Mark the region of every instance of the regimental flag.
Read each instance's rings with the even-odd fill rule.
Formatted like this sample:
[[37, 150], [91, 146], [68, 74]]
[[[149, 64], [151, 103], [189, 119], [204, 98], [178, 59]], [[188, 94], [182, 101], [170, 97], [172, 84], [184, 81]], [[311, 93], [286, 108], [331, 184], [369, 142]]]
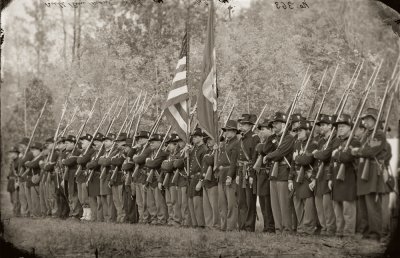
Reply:
[[176, 67], [176, 71], [175, 76], [172, 82], [172, 89], [169, 93], [165, 105], [164, 109], [164, 113], [169, 122], [172, 126], [181, 139], [187, 141], [188, 123], [189, 118], [188, 103], [189, 96], [188, 92], [187, 79], [187, 68], [188, 46], [188, 36], [186, 32], [182, 41], [182, 47], [178, 63]]
[[197, 115], [199, 126], [212, 138], [216, 141], [218, 141], [218, 127], [217, 104], [217, 91], [216, 68], [216, 60], [214, 39], [214, 35], [215, 13], [213, 0], [212, 0], [209, 8], [209, 13], [207, 29], [207, 36], [203, 59], [202, 82], [199, 87], [197, 99]]

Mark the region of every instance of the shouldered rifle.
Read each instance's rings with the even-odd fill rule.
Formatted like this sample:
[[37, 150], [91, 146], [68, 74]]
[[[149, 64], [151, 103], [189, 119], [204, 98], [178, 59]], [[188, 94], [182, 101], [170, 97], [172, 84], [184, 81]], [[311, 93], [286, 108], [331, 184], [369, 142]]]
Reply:
[[393, 93], [390, 96], [389, 105], [388, 103], [388, 108], [385, 119], [384, 129], [383, 129], [385, 133], [387, 132], [389, 123], [389, 116], [392, 108], [394, 97], [399, 91], [400, 73], [399, 74], [397, 77], [397, 83], [396, 88], [393, 89]]
[[[314, 119], [314, 123], [308, 138], [305, 146], [304, 151], [306, 153], [309, 146], [311, 142], [315, 129], [317, 121], [318, 118], [320, 114], [325, 103], [325, 100], [327, 95], [330, 91], [333, 84], [333, 80], [335, 76], [336, 72], [338, 68], [338, 66], [337, 64], [335, 71], [328, 89], [324, 94], [321, 102], [317, 112]], [[300, 166], [300, 171], [296, 179], [297, 184], [298, 183], [302, 181], [304, 176], [305, 172], [304, 166]], [[323, 80], [325, 76], [327, 69], [326, 69], [321, 81], [320, 85], [322, 85]]]
[[[279, 142], [277, 146], [277, 150], [282, 143], [285, 136], [287, 132], [289, 127], [289, 123], [292, 115], [295, 109], [299, 99], [301, 95], [304, 90], [309, 78], [310, 78], [308, 75], [308, 78], [297, 92], [295, 96], [291, 106], [287, 115], [287, 119]], [[271, 177], [275, 177], [276, 178], [278, 174], [279, 164], [278, 162], [274, 162], [273, 167], [271, 174]]]
[[[32, 143], [33, 138], [37, 128], [40, 120], [43, 114], [48, 101], [47, 98], [42, 108], [38, 118], [33, 129], [29, 140], [23, 155], [22, 159], [24, 159], [25, 158]], [[21, 175], [22, 171], [22, 165], [18, 174], [19, 175]]]
[[[116, 106], [114, 113], [114, 115], [109, 124], [106, 132], [105, 136], [107, 136], [111, 130], [112, 127], [115, 121], [120, 115], [127, 99], [127, 98], [125, 99], [118, 112], [118, 106]], [[104, 146], [104, 142], [103, 141], [100, 148], [95, 158], [95, 159], [99, 159], [101, 154], [102, 154], [102, 150]], [[89, 175], [86, 184], [88, 185], [91, 180], [91, 179], [93, 175], [94, 171], [93, 169], [89, 171]], [[94, 139], [95, 135], [93, 138]]]
[[317, 89], [317, 90], [314, 94], [314, 96], [313, 101], [307, 116], [307, 119], [310, 120], [313, 112], [314, 112], [314, 108], [316, 104], [317, 100], [318, 93], [320, 92], [322, 88], [322, 84], [327, 72], [328, 68], [328, 65], [325, 69], [322, 77], [318, 88]]
[[[123, 129], [126, 123], [128, 118], [131, 114], [133, 112], [133, 108], [136, 106], [134, 104], [128, 114], [124, 120], [122, 125], [117, 135], [115, 140], [114, 141], [112, 146], [108, 153], [107, 152], [106, 157], [109, 157], [114, 150], [116, 143], [116, 141], [119, 137], [122, 132]], [[114, 169], [111, 177], [111, 181], [114, 181], [118, 170], [118, 166], [117, 165]], [[100, 177], [101, 178], [103, 178], [105, 174], [106, 170], [105, 166], [102, 170]]]
[[[354, 86], [358, 77], [357, 72], [360, 73], [362, 67], [363, 61], [360, 66], [360, 64], [358, 64], [344, 93], [343, 94], [341, 99], [334, 113], [337, 117], [335, 121], [336, 122], [338, 121], [343, 111], [348, 99], [348, 97], [352, 89], [352, 85]], [[335, 133], [336, 129], [337, 128], [333, 127], [328, 139], [324, 145], [322, 149], [322, 150], [326, 150], [332, 140]], [[321, 176], [325, 166], [324, 162], [319, 162], [318, 169], [318, 171], [316, 175], [316, 179], [319, 179]], [[367, 84], [368, 85], [369, 85], [372, 78], [372, 76]], [[354, 81], [355, 75], [356, 79]]]
[[[164, 109], [156, 120], [151, 129], [150, 134], [148, 139], [150, 139], [152, 136], [157, 130], [162, 117], [162, 115], [163, 117]], [[137, 164], [135, 164], [135, 167], [132, 176], [132, 178], [136, 178], [139, 172], [139, 165]], [[143, 147], [139, 155], [141, 155], [147, 147], [149, 143], [149, 141], [147, 141], [143, 146]]]
[[73, 114], [70, 120], [65, 127], [61, 133], [57, 138], [60, 137], [64, 136], [67, 130], [71, 125], [73, 122], [77, 112], [78, 108], [79, 107], [75, 107], [74, 112], [73, 110]]
[[[394, 83], [392, 83], [392, 84], [388, 82], [382, 99], [375, 125], [373, 131], [371, 135], [370, 141], [372, 141], [374, 139], [378, 129], [383, 112], [383, 108], [386, 101], [388, 92], [389, 92], [389, 88], [391, 88], [392, 87]], [[361, 177], [361, 179], [367, 181], [369, 178], [370, 159], [365, 159], [365, 161], [362, 174]], [[368, 140], [367, 142], [366, 140], [365, 144], [369, 144]], [[361, 110], [361, 112], [363, 108], [362, 106]]]
[[139, 95], [137, 97], [133, 105], [135, 107], [134, 110], [136, 111], [134, 111], [131, 119], [127, 125], [126, 132], [128, 138], [130, 137], [130, 133], [133, 125], [134, 118], [136, 117], [137, 113], [137, 112], [141, 107], [140, 100], [142, 92], [142, 90]]
[[[155, 155], [154, 158], [155, 160], [158, 157], [159, 153], [164, 145], [170, 131], [172, 127], [171, 124], [168, 128], [166, 133]], [[151, 183], [153, 180], [154, 175], [155, 171], [154, 169], [151, 169], [148, 176], [146, 180], [147, 183]]]
[[[93, 136], [90, 142], [84, 151], [82, 155], [86, 155], [92, 145], [93, 145], [94, 139], [98, 132], [101, 127], [109, 115], [115, 103], [115, 100], [114, 100], [111, 105], [109, 109], [107, 111], [103, 116], [100, 121], [100, 122], [95, 130], [93, 134]], [[76, 170], [75, 176], [78, 177], [82, 172], [82, 166], [80, 165], [78, 165], [77, 172]], [[87, 124], [87, 121], [86, 122]]]

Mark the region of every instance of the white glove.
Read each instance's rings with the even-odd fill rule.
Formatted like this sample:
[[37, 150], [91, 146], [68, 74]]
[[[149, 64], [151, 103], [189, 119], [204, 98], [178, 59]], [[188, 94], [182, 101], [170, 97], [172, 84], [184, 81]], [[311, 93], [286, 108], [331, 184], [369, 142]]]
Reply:
[[309, 188], [312, 192], [314, 190], [316, 183], [315, 179], [313, 179], [311, 183], [309, 184]]
[[252, 185], [253, 185], [254, 179], [251, 177], [249, 177], [249, 184]]
[[332, 180], [329, 180], [328, 182], [328, 186], [331, 191], [332, 189]]
[[235, 180], [237, 185], [239, 185], [239, 175], [238, 177], [237, 175]]
[[160, 181], [158, 184], [158, 188], [161, 192], [162, 188], [162, 183]]
[[232, 182], [232, 178], [229, 176], [227, 176], [226, 181], [226, 186], [230, 186]]

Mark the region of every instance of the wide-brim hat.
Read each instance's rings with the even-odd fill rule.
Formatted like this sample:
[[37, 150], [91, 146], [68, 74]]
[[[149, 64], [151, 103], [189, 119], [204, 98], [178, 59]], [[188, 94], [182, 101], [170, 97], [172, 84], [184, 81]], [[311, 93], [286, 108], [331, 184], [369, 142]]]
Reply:
[[101, 133], [99, 132], [95, 135], [94, 140], [95, 141], [103, 141], [104, 135]]
[[179, 141], [180, 141], [180, 137], [175, 133], [172, 133], [167, 139], [165, 143], [167, 144], [171, 143], [175, 143]]
[[83, 140], [91, 141], [93, 137], [92, 135], [87, 133], [86, 135], [82, 136], [78, 139]]
[[220, 128], [224, 131], [231, 130], [238, 132], [239, 131], [237, 121], [233, 120], [228, 120], [225, 126], [226, 127]]
[[116, 141], [125, 141], [127, 138], [127, 134], [123, 132], [121, 133], [120, 133], [116, 139]]
[[367, 108], [367, 110], [361, 115], [361, 119], [366, 119], [364, 118], [370, 117], [374, 118], [375, 122], [377, 119], [379, 111], [377, 109], [373, 108]]
[[194, 136], [206, 137], [207, 135], [199, 128], [195, 128], [194, 132], [189, 136], [195, 137]]
[[334, 125], [345, 124], [346, 124], [352, 127], [353, 125], [353, 123], [350, 115], [348, 114], [341, 114], [339, 118], [338, 118], [334, 124]]
[[299, 113], [294, 113], [296, 114], [292, 114], [291, 117], [291, 122], [293, 123], [297, 122], [304, 121], [307, 119], [304, 117]]
[[297, 128], [298, 130], [302, 129], [306, 130], [310, 130], [311, 128], [311, 123], [309, 121], [301, 120], [303, 121], [299, 121], [299, 126]]
[[287, 121], [287, 117], [288, 119], [287, 115], [282, 112], [277, 112], [271, 117], [270, 121], [273, 123], [274, 122], [279, 122], [286, 123]]
[[334, 124], [336, 119], [336, 116], [333, 116], [325, 114], [320, 114], [317, 120], [316, 124], [319, 125], [322, 123], [329, 124]]
[[66, 141], [74, 143], [76, 142], [76, 137], [73, 135], [69, 135], [65, 138], [65, 142]]
[[43, 149], [43, 145], [39, 142], [33, 142], [30, 147], [30, 149], [36, 149], [41, 150]]
[[259, 123], [257, 128], [260, 129], [264, 127], [267, 128], [272, 128], [273, 126], [272, 127], [272, 122], [268, 119], [264, 119], [263, 122]]
[[240, 118], [237, 121], [242, 124], [247, 123], [249, 124], [254, 125], [257, 120], [257, 116], [254, 114], [242, 114]]
[[29, 143], [29, 138], [25, 137], [23, 138], [22, 138], [20, 142], [19, 143], [19, 144], [28, 145]]
[[133, 137], [138, 138], [147, 138], [145, 139], [149, 138], [150, 134], [149, 132], [145, 131], [141, 131], [139, 132]]
[[151, 142], [152, 141], [162, 141], [164, 137], [164, 135], [160, 134], [154, 134], [150, 137], [149, 141]]

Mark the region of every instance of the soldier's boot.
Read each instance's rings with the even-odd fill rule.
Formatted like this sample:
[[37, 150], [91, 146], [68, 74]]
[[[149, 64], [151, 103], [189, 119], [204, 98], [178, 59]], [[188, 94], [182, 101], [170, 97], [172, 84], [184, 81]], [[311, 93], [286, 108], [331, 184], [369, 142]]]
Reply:
[[84, 208], [85, 211], [86, 209], [86, 217], [85, 215], [84, 220], [89, 221], [93, 220], [92, 219], [91, 209], [89, 208]]

